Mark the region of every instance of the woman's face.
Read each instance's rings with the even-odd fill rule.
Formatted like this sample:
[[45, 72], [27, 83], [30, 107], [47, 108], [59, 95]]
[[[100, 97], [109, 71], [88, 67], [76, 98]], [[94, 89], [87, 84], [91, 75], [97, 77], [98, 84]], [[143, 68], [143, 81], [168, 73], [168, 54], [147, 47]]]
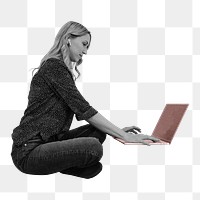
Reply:
[[69, 40], [71, 44], [71, 46], [69, 46], [69, 57], [72, 62], [76, 62], [80, 60], [81, 59], [83, 54], [87, 54], [88, 46], [90, 43], [90, 36], [91, 35], [87, 34], [79, 37], [74, 38], [70, 38]]

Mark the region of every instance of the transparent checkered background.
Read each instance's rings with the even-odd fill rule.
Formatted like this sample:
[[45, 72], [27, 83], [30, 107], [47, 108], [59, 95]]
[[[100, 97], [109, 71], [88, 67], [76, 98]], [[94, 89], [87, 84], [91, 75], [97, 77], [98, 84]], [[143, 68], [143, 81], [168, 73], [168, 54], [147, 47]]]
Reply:
[[[34, 200], [38, 199], [49, 200], [71, 199], [76, 200], [148, 200], [172, 200], [176, 199], [187, 200], [200, 200], [200, 194], [200, 133], [200, 0], [78, 0], [0, 0], [0, 135], [0, 199], [7, 200]], [[143, 134], [151, 134], [166, 103], [189, 103], [188, 109], [170, 146], [126, 146], [114, 140], [109, 136], [103, 145], [104, 153], [102, 160], [103, 168], [102, 172], [94, 178], [86, 180], [58, 173], [46, 176], [28, 175], [21, 173], [13, 164], [10, 156], [12, 143], [11, 136], [12, 131], [18, 124], [28, 103], [27, 99], [32, 75], [32, 68], [38, 67], [41, 59], [48, 51], [52, 47], [56, 34], [62, 25], [71, 20], [80, 22], [92, 32], [92, 43], [87, 55], [79, 69], [83, 76], [76, 82], [80, 91], [93, 107], [113, 123], [122, 128], [126, 126], [136, 125], [141, 128]], [[72, 128], [85, 124], [85, 121], [76, 121], [72, 123]]]

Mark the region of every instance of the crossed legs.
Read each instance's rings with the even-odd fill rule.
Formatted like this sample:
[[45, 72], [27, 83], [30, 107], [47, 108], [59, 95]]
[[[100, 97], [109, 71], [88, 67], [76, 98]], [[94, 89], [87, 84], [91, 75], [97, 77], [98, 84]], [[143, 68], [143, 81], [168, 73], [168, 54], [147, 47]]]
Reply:
[[85, 125], [69, 131], [63, 134], [61, 138], [57, 141], [42, 144], [37, 147], [32, 151], [30, 153], [26, 160], [25, 165], [25, 173], [31, 174], [44, 175], [58, 172], [62, 173], [76, 176], [84, 178], [91, 178], [97, 175], [102, 169], [102, 164], [99, 162], [103, 155], [103, 149], [102, 144], [106, 138], [106, 134], [100, 131], [94, 127], [89, 124]]

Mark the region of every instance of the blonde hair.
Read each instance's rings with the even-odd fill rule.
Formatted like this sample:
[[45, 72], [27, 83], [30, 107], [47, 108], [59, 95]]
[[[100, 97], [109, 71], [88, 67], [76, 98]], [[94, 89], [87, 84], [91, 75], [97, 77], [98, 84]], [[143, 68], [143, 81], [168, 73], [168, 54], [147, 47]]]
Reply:
[[[91, 43], [91, 34], [84, 26], [77, 22], [71, 21], [69, 21], [61, 27], [55, 38], [54, 44], [53, 45], [49, 51], [42, 59], [38, 68], [34, 68], [34, 70], [37, 69], [39, 70], [43, 63], [44, 62], [48, 59], [51, 58], [56, 58], [60, 60], [64, 61], [64, 62], [71, 73], [76, 82], [76, 79], [81, 75], [78, 69], [77, 68], [82, 62], [83, 61], [82, 58], [77, 62], [75, 64], [75, 69], [78, 74], [78, 77], [75, 77], [74, 73], [73, 72], [73, 67], [70, 63], [67, 52], [68, 50], [68, 46], [66, 45], [64, 45], [64, 41], [69, 39], [70, 38], [74, 38], [88, 34], [90, 35], [90, 41]], [[89, 42], [88, 49], [90, 45], [91, 44]], [[33, 73], [32, 71], [32, 75], [33, 77]]]

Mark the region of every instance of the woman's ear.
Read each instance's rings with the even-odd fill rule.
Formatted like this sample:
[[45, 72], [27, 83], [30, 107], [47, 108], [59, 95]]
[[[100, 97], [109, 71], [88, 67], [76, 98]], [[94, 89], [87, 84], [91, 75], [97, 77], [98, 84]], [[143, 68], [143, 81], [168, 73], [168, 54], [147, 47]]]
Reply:
[[70, 47], [71, 46], [71, 42], [68, 38], [67, 42], [67, 46]]
[[71, 47], [71, 41], [72, 40], [68, 39], [68, 43]]
[[71, 39], [70, 38], [69, 36], [65, 36], [64, 38], [64, 42], [67, 43], [69, 42], [67, 41]]

